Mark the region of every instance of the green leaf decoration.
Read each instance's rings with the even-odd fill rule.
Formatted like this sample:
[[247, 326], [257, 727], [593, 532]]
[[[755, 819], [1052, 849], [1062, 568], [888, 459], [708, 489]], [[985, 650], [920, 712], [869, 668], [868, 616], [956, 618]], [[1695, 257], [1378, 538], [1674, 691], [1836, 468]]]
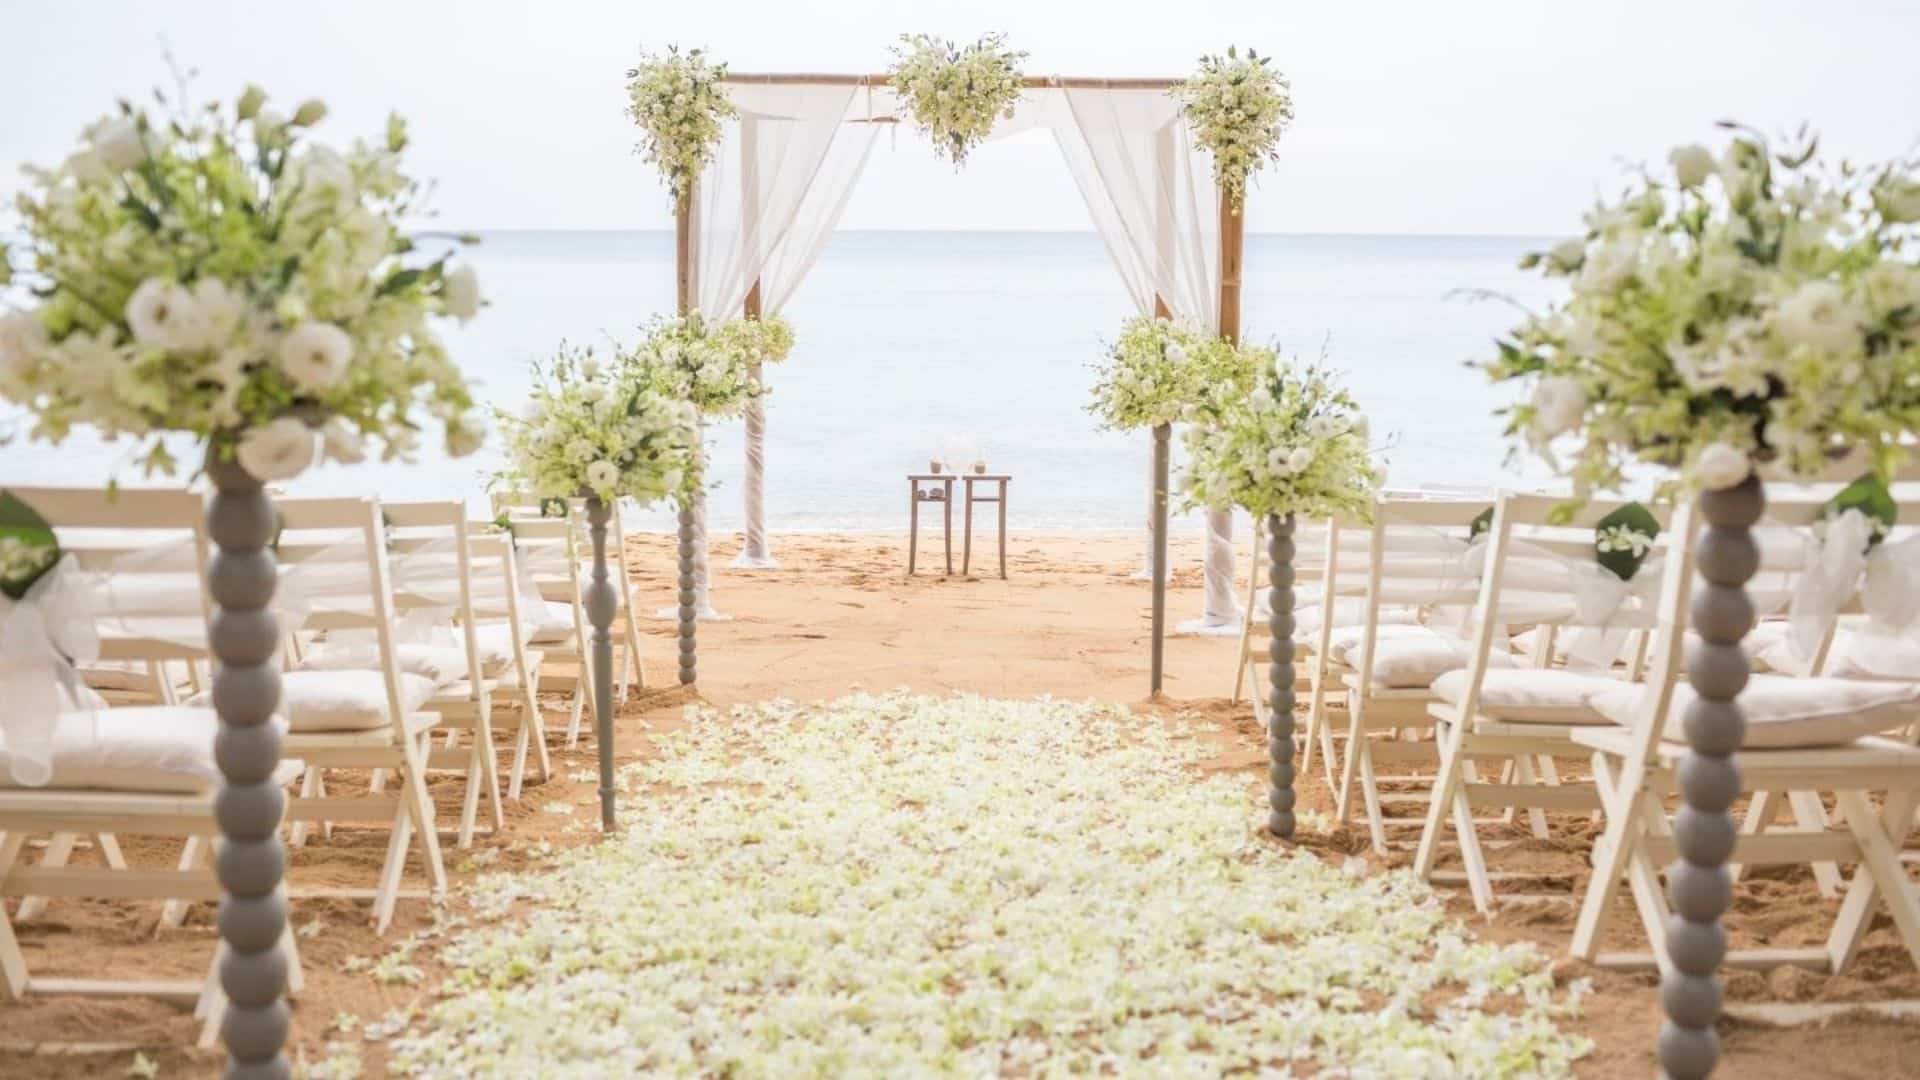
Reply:
[[569, 516], [569, 509], [567, 500], [556, 497], [542, 500], [539, 508], [540, 516], [544, 518], [563, 518]]
[[1866, 516], [1874, 525], [1868, 544], [1869, 550], [1883, 541], [1896, 523], [1899, 507], [1891, 493], [1885, 480], [1878, 475], [1870, 472], [1859, 477], [1838, 493], [1823, 506], [1820, 515], [1821, 520], [1831, 520], [1847, 510], [1857, 510]]
[[15, 601], [21, 600], [30, 588], [58, 562], [61, 548], [50, 524], [27, 504], [9, 491], [0, 490], [0, 592]]
[[1489, 506], [1472, 520], [1469, 527], [1469, 542], [1477, 540], [1490, 531], [1495, 509]]
[[1600, 519], [1595, 528], [1595, 561], [1623, 581], [1632, 580], [1646, 560], [1661, 529], [1657, 518], [1642, 504], [1636, 502], [1620, 507]]

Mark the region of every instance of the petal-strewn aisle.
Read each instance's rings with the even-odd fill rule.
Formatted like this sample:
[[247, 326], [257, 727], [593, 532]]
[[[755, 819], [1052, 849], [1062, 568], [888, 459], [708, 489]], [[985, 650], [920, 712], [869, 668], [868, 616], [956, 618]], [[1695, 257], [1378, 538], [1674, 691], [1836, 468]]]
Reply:
[[626, 830], [618, 839], [562, 854], [549, 870], [483, 877], [474, 887], [474, 913], [438, 951], [453, 971], [444, 997], [390, 1051], [389, 1067], [447, 1075], [621, 1074], [642, 1070], [729, 1075], [1041, 1074], [1063, 1069], [1170, 1075], [1342, 1066], [1370, 1075], [1563, 1074], [1586, 1040], [1560, 1030], [1571, 1001], [1532, 945], [1478, 943], [1410, 876], [1356, 874], [1260, 839], [1242, 780], [1193, 770], [1208, 750], [1170, 725], [1105, 706], [901, 696], [847, 698], [812, 708], [760, 705], [696, 716], [649, 762], [626, 771]]

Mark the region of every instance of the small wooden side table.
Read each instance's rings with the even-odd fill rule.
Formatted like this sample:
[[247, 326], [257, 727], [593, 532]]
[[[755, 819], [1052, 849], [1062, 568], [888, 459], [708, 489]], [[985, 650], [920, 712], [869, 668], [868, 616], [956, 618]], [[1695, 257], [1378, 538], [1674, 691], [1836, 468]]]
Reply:
[[909, 474], [910, 492], [910, 530], [908, 576], [913, 575], [916, 566], [919, 511], [922, 502], [937, 502], [942, 505], [945, 548], [945, 574], [952, 574], [951, 514], [956, 476], [950, 473]]
[[[969, 573], [973, 519], [973, 508], [976, 502], [998, 504], [998, 535], [999, 577], [1007, 579], [1006, 557], [1007, 547], [1006, 521], [1009, 474], [964, 473], [960, 478], [964, 480], [965, 500], [962, 576]], [[975, 492], [976, 482], [997, 484], [996, 494], [992, 496], [977, 496]]]

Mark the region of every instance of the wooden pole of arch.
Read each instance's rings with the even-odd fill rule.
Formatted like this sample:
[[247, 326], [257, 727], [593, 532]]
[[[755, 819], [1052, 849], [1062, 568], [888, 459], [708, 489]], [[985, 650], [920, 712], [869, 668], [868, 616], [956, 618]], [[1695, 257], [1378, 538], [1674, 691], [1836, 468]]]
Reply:
[[[678, 680], [683, 685], [694, 684], [697, 672], [697, 619], [694, 568], [695, 532], [693, 510], [683, 502], [678, 514], [678, 576], [677, 611], [678, 633]], [[675, 207], [676, 301], [678, 313], [685, 317], [693, 308], [692, 267], [692, 194], [690, 188], [677, 193]]]
[[[1170, 448], [1171, 424], [1161, 423], [1152, 428], [1153, 446], [1152, 466], [1154, 479], [1151, 528], [1152, 550], [1151, 568], [1152, 580], [1150, 694], [1156, 697], [1162, 693], [1164, 669], [1164, 649], [1168, 571], [1168, 548], [1167, 535], [1169, 500]], [[1155, 318], [1170, 318], [1170, 311], [1162, 298], [1155, 296]]]

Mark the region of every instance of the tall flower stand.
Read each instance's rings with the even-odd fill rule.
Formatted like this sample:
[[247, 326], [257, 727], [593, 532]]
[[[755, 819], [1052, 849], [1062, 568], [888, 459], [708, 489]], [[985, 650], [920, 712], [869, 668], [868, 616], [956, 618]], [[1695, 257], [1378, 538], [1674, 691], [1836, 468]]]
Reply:
[[612, 507], [596, 495], [588, 494], [585, 504], [593, 559], [590, 581], [585, 591], [585, 608], [592, 628], [591, 643], [592, 680], [599, 773], [599, 791], [603, 832], [615, 828], [613, 675], [611, 623], [618, 604], [617, 593], [609, 577], [606, 554]]
[[1153, 427], [1152, 600], [1150, 662], [1150, 694], [1156, 696], [1161, 693], [1163, 684], [1167, 573], [1167, 530], [1170, 460], [1171, 424], [1163, 423]]
[[223, 893], [216, 922], [225, 949], [220, 962], [220, 982], [230, 1003], [221, 1030], [229, 1056], [227, 1077], [285, 1078], [292, 1073], [283, 1051], [291, 1018], [284, 998], [289, 962], [282, 945], [288, 919], [282, 882], [286, 856], [279, 834], [286, 798], [275, 777], [281, 758], [281, 734], [273, 719], [280, 703], [281, 681], [275, 658], [280, 630], [269, 606], [275, 591], [278, 567], [269, 546], [276, 532], [276, 513], [263, 485], [217, 447], [209, 452], [206, 469], [215, 489], [205, 520], [216, 550], [207, 570], [208, 586], [214, 606], [209, 625], [209, 645], [216, 663], [211, 697], [220, 722], [214, 750], [223, 779], [214, 810], [221, 837], [215, 865]]
[[1295, 673], [1293, 664], [1295, 521], [1293, 513], [1267, 515], [1270, 597], [1270, 681], [1268, 747], [1269, 752], [1268, 829], [1276, 837], [1292, 839], [1295, 829], [1295, 742], [1294, 737]]
[[1759, 551], [1751, 530], [1765, 509], [1764, 491], [1756, 475], [1732, 488], [1701, 494], [1698, 504], [1706, 525], [1695, 547], [1697, 573], [1701, 581], [1691, 607], [1692, 624], [1701, 640], [1688, 654], [1688, 678], [1697, 695], [1683, 718], [1689, 749], [1677, 771], [1684, 804], [1673, 823], [1678, 859], [1667, 871], [1672, 912], [1665, 927], [1671, 967], [1662, 977], [1661, 996], [1665, 1017], [1658, 1039], [1658, 1056], [1664, 1074], [1674, 1080], [1700, 1080], [1713, 1071], [1719, 1051], [1714, 1025], [1721, 1011], [1722, 991], [1717, 971], [1728, 946], [1720, 919], [1731, 899], [1731, 879], [1725, 865], [1735, 846], [1737, 829], [1729, 810], [1742, 785], [1734, 755], [1743, 743], [1746, 725], [1737, 697], [1749, 678], [1750, 665], [1740, 643], [1754, 623], [1754, 609], [1744, 587], [1759, 568]]
[[696, 539], [695, 514], [691, 505], [683, 502], [678, 513], [678, 569], [676, 614], [678, 622], [678, 678], [681, 685], [691, 685], [696, 681], [698, 612], [696, 607], [695, 550]]

